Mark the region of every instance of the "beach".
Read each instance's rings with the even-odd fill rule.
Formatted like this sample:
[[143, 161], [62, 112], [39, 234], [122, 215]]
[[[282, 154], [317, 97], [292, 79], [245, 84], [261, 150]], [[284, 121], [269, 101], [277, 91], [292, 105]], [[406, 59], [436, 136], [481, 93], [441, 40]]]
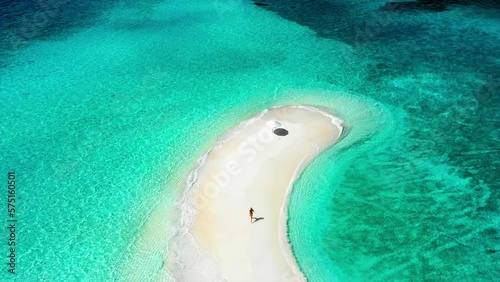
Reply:
[[[197, 244], [218, 262], [223, 277], [229, 281], [306, 281], [296, 264], [288, 242], [286, 225], [287, 211], [287, 198], [294, 181], [308, 164], [323, 150], [329, 147], [338, 140], [342, 132], [341, 120], [312, 107], [287, 106], [272, 109], [230, 131], [207, 155], [203, 164], [198, 171], [197, 179], [191, 189], [197, 213], [191, 231]], [[276, 127], [288, 130], [287, 136], [278, 136], [273, 131]], [[256, 211], [252, 220], [249, 213], [250, 206]]]

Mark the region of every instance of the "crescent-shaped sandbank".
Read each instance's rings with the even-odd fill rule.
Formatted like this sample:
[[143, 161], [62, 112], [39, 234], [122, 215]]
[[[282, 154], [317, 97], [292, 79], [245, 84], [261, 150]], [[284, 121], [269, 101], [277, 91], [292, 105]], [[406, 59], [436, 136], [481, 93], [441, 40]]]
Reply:
[[[323, 110], [308, 106], [283, 106], [270, 109], [230, 130], [205, 157], [202, 164], [196, 170], [196, 179], [190, 188], [189, 199], [195, 208], [196, 213], [189, 232], [202, 253], [211, 257], [216, 263], [219, 275], [228, 281], [305, 281], [292, 254], [286, 231], [287, 201], [290, 190], [294, 182], [304, 169], [320, 152], [334, 144], [340, 137], [343, 130], [342, 121]], [[195, 280], [197, 275], [214, 272], [200, 268], [207, 267], [214, 267], [214, 263], [199, 265], [194, 269], [184, 268], [181, 277], [186, 280]], [[273, 131], [277, 128], [287, 129], [278, 135]], [[253, 220], [249, 214], [249, 208], [254, 208]], [[170, 270], [175, 273], [175, 269]]]

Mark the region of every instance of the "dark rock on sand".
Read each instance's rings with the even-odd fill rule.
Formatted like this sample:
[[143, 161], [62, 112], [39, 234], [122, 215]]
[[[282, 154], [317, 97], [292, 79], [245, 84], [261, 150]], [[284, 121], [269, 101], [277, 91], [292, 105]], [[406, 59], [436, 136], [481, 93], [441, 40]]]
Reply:
[[274, 130], [274, 134], [278, 135], [279, 136], [284, 136], [288, 135], [289, 132], [287, 132], [289, 131], [283, 128], [278, 128]]

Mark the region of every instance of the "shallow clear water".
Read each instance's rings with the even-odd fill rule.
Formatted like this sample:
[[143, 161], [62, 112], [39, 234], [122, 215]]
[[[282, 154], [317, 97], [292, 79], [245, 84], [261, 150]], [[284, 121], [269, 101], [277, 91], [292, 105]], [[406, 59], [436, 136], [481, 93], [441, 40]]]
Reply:
[[[18, 13], [12, 18], [3, 11], [0, 82], [2, 100], [0, 130], [0, 173], [15, 169], [18, 176], [18, 273], [12, 281], [99, 281], [124, 279], [122, 268], [132, 262], [145, 281], [164, 270], [158, 249], [137, 262], [135, 248], [149, 215], [160, 207], [171, 208], [179, 198], [193, 164], [224, 131], [240, 121], [276, 104], [303, 103], [327, 106], [349, 123], [349, 133], [339, 144], [320, 156], [304, 173], [295, 186], [290, 199], [289, 236], [299, 266], [310, 281], [437, 280], [492, 281], [500, 275], [498, 150], [499, 130], [499, 10], [473, 6], [453, 6], [441, 13], [416, 11], [397, 13], [380, 10], [384, 2], [362, 1], [346, 3], [331, 0], [322, 6], [298, 1], [295, 8], [274, 3], [264, 9], [243, 1], [181, 1], [133, 3], [125, 0], [103, 5], [92, 1], [76, 6], [57, 1], [38, 9], [38, 15], [19, 4], [5, 3], [1, 10]], [[176, 221], [173, 213], [165, 230], [170, 235]], [[9, 282], [13, 278], [2, 268], [0, 278]]]

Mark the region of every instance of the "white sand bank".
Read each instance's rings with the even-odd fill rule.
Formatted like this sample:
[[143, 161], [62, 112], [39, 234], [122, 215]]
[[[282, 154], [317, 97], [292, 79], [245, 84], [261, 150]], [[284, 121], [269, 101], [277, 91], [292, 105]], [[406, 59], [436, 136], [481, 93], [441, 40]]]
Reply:
[[[238, 132], [229, 132], [228, 136], [233, 135], [221, 145], [213, 149], [208, 155], [205, 164], [198, 170], [198, 178], [192, 188], [194, 198], [196, 202], [197, 215], [191, 231], [198, 245], [216, 259], [221, 266], [222, 274], [228, 281], [304, 281], [304, 277], [297, 267], [287, 240], [286, 229], [286, 207], [289, 190], [306, 165], [323, 150], [336, 142], [342, 133], [341, 121], [310, 107], [287, 106], [271, 109]], [[276, 119], [290, 134], [282, 137], [273, 134], [270, 126]], [[264, 219], [251, 223], [248, 211], [251, 206], [255, 211], [255, 217]]]

